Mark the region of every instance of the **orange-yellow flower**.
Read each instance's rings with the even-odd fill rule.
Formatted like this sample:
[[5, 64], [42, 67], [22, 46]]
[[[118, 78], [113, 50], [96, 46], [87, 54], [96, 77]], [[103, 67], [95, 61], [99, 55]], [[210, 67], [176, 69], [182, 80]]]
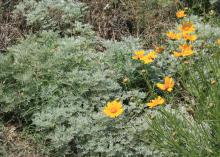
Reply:
[[189, 51], [179, 52], [175, 52], [172, 54], [176, 57], [184, 57], [189, 56], [193, 54], [193, 51], [191, 50]]
[[184, 10], [179, 10], [176, 14], [177, 18], [182, 18], [188, 16], [186, 15]]
[[134, 52], [134, 56], [132, 56], [132, 59], [136, 60], [140, 60], [143, 56], [144, 58], [144, 55], [145, 51], [143, 50], [138, 50]]
[[180, 45], [179, 48], [181, 51], [182, 52], [175, 52], [172, 54], [176, 57], [184, 57], [192, 55], [194, 53], [192, 49], [192, 45], [191, 45], [183, 44], [185, 45]]
[[197, 37], [196, 35], [189, 35], [188, 33], [184, 33], [183, 36], [183, 37], [185, 40], [194, 41], [198, 38]]
[[168, 76], [167, 75], [164, 79], [164, 83], [163, 84], [161, 83], [157, 83], [156, 86], [161, 90], [171, 92], [173, 89], [175, 83], [173, 79], [174, 78], [172, 78]]
[[115, 118], [122, 114], [124, 110], [121, 102], [117, 99], [115, 100], [110, 102], [109, 101], [105, 107], [104, 106], [103, 113], [107, 116], [113, 118]]
[[149, 52], [148, 54], [141, 58], [141, 60], [145, 63], [143, 64], [148, 64], [153, 62], [155, 59], [156, 57], [157, 59], [157, 53], [154, 51]]
[[180, 40], [181, 38], [181, 34], [180, 33], [176, 33], [169, 31], [171, 32], [168, 32], [166, 33], [167, 37], [171, 39], [172, 40]]
[[165, 47], [163, 46], [157, 47], [156, 45], [155, 50], [155, 52], [160, 53], [164, 51], [165, 49]]
[[165, 103], [165, 99], [161, 98], [163, 97], [158, 96], [158, 97], [152, 100], [151, 99], [149, 103], [147, 103], [147, 105], [150, 109], [151, 108], [155, 107], [159, 105], [161, 105]]
[[190, 33], [195, 31], [195, 25], [193, 23], [189, 22], [183, 22], [185, 23], [181, 23], [183, 24], [177, 28], [184, 33]]

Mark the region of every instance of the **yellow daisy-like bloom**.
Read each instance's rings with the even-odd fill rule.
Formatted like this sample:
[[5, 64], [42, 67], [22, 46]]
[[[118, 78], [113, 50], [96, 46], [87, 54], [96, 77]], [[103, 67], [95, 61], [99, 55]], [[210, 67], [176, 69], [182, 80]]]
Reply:
[[180, 26], [177, 28], [184, 33], [190, 33], [195, 31], [195, 25], [193, 23], [189, 22], [185, 22]]
[[167, 37], [171, 39], [172, 40], [180, 40], [181, 38], [181, 34], [180, 33], [176, 33], [169, 31], [171, 32], [168, 32], [166, 33]]
[[143, 56], [144, 58], [144, 55], [145, 51], [143, 50], [138, 50], [134, 52], [134, 56], [132, 56], [132, 59], [136, 60], [140, 60]]
[[193, 55], [194, 52], [191, 50], [187, 51], [181, 52], [175, 52], [172, 54], [176, 57], [185, 57]]
[[113, 118], [115, 118], [122, 114], [124, 110], [121, 102], [117, 99], [115, 100], [110, 102], [109, 101], [105, 107], [104, 106], [103, 113], [107, 116]]
[[160, 53], [164, 51], [165, 49], [165, 47], [163, 46], [159, 46], [161, 47], [155, 47], [155, 52]]
[[165, 99], [161, 98], [163, 97], [158, 96], [158, 97], [152, 100], [148, 103], [147, 104], [147, 105], [150, 109], [155, 107], [159, 105], [161, 105], [165, 103]]
[[177, 19], [178, 18], [182, 18], [188, 16], [186, 15], [184, 10], [179, 10], [176, 14]]
[[163, 84], [161, 83], [157, 83], [156, 86], [161, 90], [171, 92], [173, 89], [175, 83], [173, 79], [174, 78], [172, 78], [168, 76], [167, 75], [164, 79], [164, 83]]
[[141, 60], [145, 63], [143, 64], [148, 64], [153, 62], [155, 59], [156, 57], [157, 59], [157, 53], [154, 51], [149, 52], [148, 54], [141, 58]]
[[179, 47], [181, 51], [182, 52], [175, 52], [172, 54], [176, 57], [184, 57], [189, 56], [195, 53], [193, 52], [192, 48], [192, 45], [183, 44], [185, 45], [180, 45]]
[[196, 35], [190, 35], [187, 33], [183, 33], [183, 36], [184, 40], [194, 41], [198, 38], [197, 37]]

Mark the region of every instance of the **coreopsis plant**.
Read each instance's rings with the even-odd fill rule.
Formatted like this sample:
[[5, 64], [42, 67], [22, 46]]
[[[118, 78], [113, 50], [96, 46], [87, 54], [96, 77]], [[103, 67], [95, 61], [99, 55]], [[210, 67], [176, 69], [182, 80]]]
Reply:
[[[166, 97], [166, 103], [167, 105], [157, 109], [158, 113], [154, 115], [150, 115], [148, 120], [151, 124], [152, 134], [156, 147], [160, 150], [170, 152], [169, 156], [218, 156], [220, 152], [218, 148], [220, 141], [219, 134], [220, 130], [219, 119], [220, 119], [219, 112], [220, 95], [219, 94], [219, 81], [220, 75], [219, 68], [219, 47], [215, 45], [218, 43], [217, 38], [219, 39], [220, 29], [204, 23], [197, 17], [192, 16], [188, 17], [180, 18], [180, 21], [175, 28], [168, 33], [168, 41], [166, 48], [161, 56], [164, 56], [167, 62], [171, 60], [171, 61], [175, 62], [176, 68], [173, 73], [173, 76], [180, 76], [175, 78], [175, 88], [181, 91], [173, 91], [174, 97], [167, 95], [168, 93], [163, 93]], [[167, 82], [164, 78], [164, 83], [156, 84], [159, 89], [163, 91], [167, 91], [169, 84], [170, 84], [167, 77]], [[172, 56], [174, 60], [170, 59], [169, 56]], [[178, 38], [176, 37], [178, 33], [180, 34]], [[150, 133], [146, 130], [146, 134]], [[158, 103], [154, 101], [156, 105]], [[172, 67], [168, 65], [167, 67]], [[151, 102], [153, 107], [153, 102]]]
[[106, 103], [108, 104], [104, 107], [103, 111], [106, 116], [113, 118], [115, 118], [122, 114], [124, 110], [122, 104], [119, 100], [116, 99], [116, 100]]
[[151, 109], [159, 105], [163, 105], [165, 103], [165, 99], [159, 96], [158, 97], [152, 100], [149, 100], [151, 101], [147, 103], [147, 107], [149, 107]]
[[163, 46], [155, 46], [155, 52], [160, 54], [161, 53], [165, 50], [165, 47]]
[[167, 75], [164, 79], [164, 83], [157, 83], [156, 85], [160, 90], [165, 91], [171, 92], [173, 90], [175, 83], [173, 79], [174, 78], [172, 78], [168, 76]]
[[195, 26], [192, 22], [184, 21], [178, 28], [178, 30], [184, 33], [190, 33], [195, 32]]
[[138, 50], [134, 51], [134, 56], [133, 54], [132, 59], [136, 60], [140, 60], [144, 57], [145, 51], [143, 50]]
[[[143, 61], [144, 64], [149, 64], [153, 62], [157, 57], [157, 53], [155, 51], [151, 51], [146, 54], [145, 55], [145, 51], [143, 50], [138, 50], [134, 51], [134, 56], [133, 54], [132, 59], [137, 60]], [[158, 48], [157, 50], [159, 54], [159, 51], [163, 51], [162, 50]]]
[[183, 18], [187, 16], [184, 10], [180, 10], [176, 12], [176, 17], [179, 18]]
[[142, 62], [143, 60], [144, 64], [149, 64], [153, 62], [157, 57], [157, 53], [155, 51], [151, 51], [149, 52], [148, 53], [148, 54], [142, 57], [141, 60]]
[[180, 52], [175, 52], [172, 54], [176, 57], [184, 57], [193, 55], [193, 53], [194, 53], [192, 49], [192, 45], [184, 44], [185, 45], [181, 45], [179, 46]]
[[171, 39], [172, 40], [180, 40], [181, 38], [181, 33], [177, 33], [170, 31], [166, 33], [167, 37]]
[[191, 42], [196, 41], [197, 37], [198, 36], [194, 34], [184, 33], [183, 32], [183, 37], [185, 41], [193, 41]]

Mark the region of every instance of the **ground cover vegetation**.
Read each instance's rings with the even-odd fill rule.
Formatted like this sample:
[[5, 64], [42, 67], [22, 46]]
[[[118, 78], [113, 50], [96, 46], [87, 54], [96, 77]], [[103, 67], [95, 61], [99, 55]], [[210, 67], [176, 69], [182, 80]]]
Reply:
[[[18, 40], [17, 36], [9, 43], [4, 46], [4, 53], [0, 53], [0, 156], [77, 156], [106, 157], [137, 156], [144, 157], [174, 156], [194, 157], [204, 156], [219, 157], [220, 131], [219, 119], [220, 101], [220, 31], [217, 1], [202, 1], [198, 4], [193, 1], [150, 1], [146, 0], [130, 1], [95, 1], [90, 3], [86, 1], [58, 0], [24, 0], [15, 4], [12, 14], [14, 18], [23, 20], [23, 28], [19, 30], [25, 32]], [[92, 4], [102, 7], [101, 12]], [[116, 14], [123, 15], [120, 19]], [[167, 17], [160, 21], [161, 17]]]

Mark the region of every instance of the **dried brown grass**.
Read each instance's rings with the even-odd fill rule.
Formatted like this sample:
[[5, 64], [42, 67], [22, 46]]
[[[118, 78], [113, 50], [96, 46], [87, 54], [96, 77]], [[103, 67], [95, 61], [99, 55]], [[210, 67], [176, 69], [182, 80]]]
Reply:
[[176, 7], [175, 3], [166, 7], [163, 7], [159, 5], [155, 5], [150, 7], [149, 8], [148, 3], [153, 1], [147, 0], [137, 0], [133, 1], [117, 0], [81, 0], [89, 5], [89, 13], [87, 16], [87, 20], [94, 28], [98, 35], [102, 37], [107, 39], [120, 40], [122, 37], [131, 35], [137, 37], [141, 37], [145, 39], [146, 46], [149, 46], [153, 44], [159, 44], [161, 41], [161, 33], [169, 29], [175, 22], [175, 18], [174, 16], [176, 11]]
[[5, 52], [8, 46], [10, 46], [14, 44], [18, 39], [22, 38], [25, 31], [24, 19], [20, 18], [22, 17], [17, 17], [13, 16], [12, 10], [13, 10], [15, 5], [20, 1], [18, 0], [11, 0], [5, 1], [7, 0], [1, 0], [0, 3], [0, 52]]
[[[31, 141], [23, 138], [21, 136], [17, 131], [17, 127], [12, 125], [9, 125], [4, 127], [3, 135], [2, 139], [3, 138], [4, 143], [3, 145], [5, 153], [2, 155], [9, 157], [43, 157], [39, 152], [40, 152]], [[47, 156], [43, 156], [45, 157]]]

